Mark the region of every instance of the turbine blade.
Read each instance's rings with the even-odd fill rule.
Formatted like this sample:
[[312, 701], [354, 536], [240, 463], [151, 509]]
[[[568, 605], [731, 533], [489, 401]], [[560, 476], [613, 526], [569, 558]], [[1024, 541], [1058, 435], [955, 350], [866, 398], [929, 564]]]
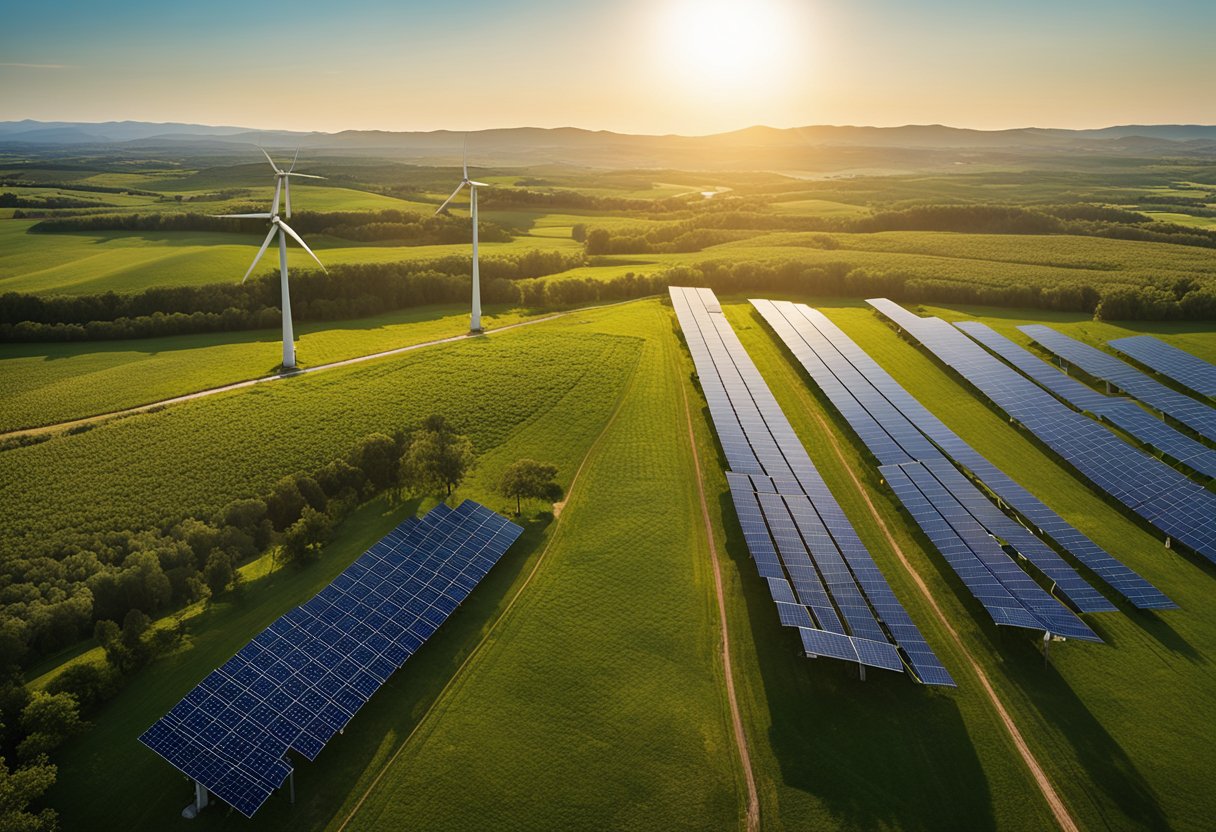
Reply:
[[468, 180], [467, 159], [467, 133], [465, 133], [462, 142], [462, 159], [463, 179], [467, 181]]
[[317, 263], [324, 271], [327, 271], [323, 264], [316, 255], [307, 245], [298, 234], [285, 223], [280, 220], [277, 224], [280, 228], [296, 241]]
[[487, 183], [486, 183], [469, 180], [468, 182], [471, 186], [482, 187], [492, 187]]
[[322, 176], [299, 173], [289, 171], [284, 175], [294, 177], [305, 178], [322, 180], [326, 178]]
[[271, 219], [272, 215], [268, 213], [245, 213], [241, 214], [209, 215], [214, 218], [238, 218], [261, 219]]
[[259, 150], [261, 150], [273, 169], [277, 173], [281, 172], [277, 167], [265, 149], [259, 146]]
[[299, 153], [301, 147], [297, 146], [291, 165], [288, 170], [289, 173], [294, 170]]
[[274, 237], [278, 232], [278, 228], [272, 225], [269, 233], [254, 259], [251, 265], [242, 279], [242, 284], [246, 281], [262, 257]]
[[284, 182], [284, 186], [286, 205], [286, 214], [289, 219], [292, 214], [290, 192], [290, 180], [284, 177], [282, 181]]
[[452, 193], [437, 210], [435, 213], [438, 214], [442, 212], [453, 199], [457, 196], [461, 189], [465, 187], [466, 182], [462, 181]]
[[283, 180], [280, 178], [276, 180], [275, 189], [271, 211], [272, 215], [277, 215], [279, 212], [280, 202], [280, 198]]

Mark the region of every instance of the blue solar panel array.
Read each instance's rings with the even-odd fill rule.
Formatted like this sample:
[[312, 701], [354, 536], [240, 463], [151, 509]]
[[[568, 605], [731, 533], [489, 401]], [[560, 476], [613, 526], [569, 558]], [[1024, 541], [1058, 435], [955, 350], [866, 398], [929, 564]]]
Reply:
[[[938, 318], [920, 318], [885, 298], [866, 301], [909, 334], [1054, 451], [1090, 481], [1173, 540], [1216, 562], [1216, 495], [1159, 460], [1131, 446], [1094, 421], [1072, 409], [978, 345], [953, 326]], [[972, 466], [951, 453], [964, 467]]]
[[1141, 335], [1122, 338], [1109, 341], [1108, 345], [1154, 371], [1201, 395], [1216, 398], [1216, 366], [1193, 355], [1151, 336]]
[[[1001, 538], [1053, 581], [1064, 596], [1083, 612], [1112, 611], [1115, 607], [1088, 584], [1047, 545], [992, 504], [894, 404], [850, 361], [861, 349], [823, 315], [802, 304], [752, 300], [757, 309], [870, 449], [901, 500], [910, 500], [909, 511], [997, 623], [1046, 630], [1061, 636], [1099, 640], [1085, 624], [1017, 567], [995, 538]], [[1011, 604], [1022, 612], [1012, 615]]]
[[1185, 425], [1207, 439], [1216, 441], [1216, 409], [1168, 387], [1121, 360], [1094, 347], [1071, 338], [1043, 325], [1025, 325], [1017, 328], [1040, 345], [1070, 364], [1074, 365], [1090, 375], [1105, 381]]
[[1104, 419], [1149, 446], [1157, 449], [1167, 456], [1208, 477], [1216, 477], [1216, 451], [1175, 429], [1126, 398], [1105, 395], [1074, 379], [980, 322], [960, 322], [957, 327], [1012, 365], [1074, 407]]
[[[970, 446], [911, 395], [888, 373], [822, 314], [803, 306], [798, 308], [819, 330], [827, 335], [836, 349], [895, 409], [947, 456], [981, 482], [1041, 534], [1053, 541], [1100, 577], [1138, 608], [1175, 608], [1174, 603], [1140, 576], [1115, 559]], [[924, 445], [917, 445], [918, 452], [925, 453]], [[902, 436], [909, 432], [904, 428], [899, 431]]]
[[285, 756], [290, 748], [312, 761], [385, 681], [428, 639], [482, 579], [524, 530], [471, 500], [454, 509], [441, 504], [420, 521], [410, 517], [360, 557], [311, 600], [282, 616], [198, 685], [140, 737], [140, 741], [244, 815], [250, 818], [293, 771]]
[[782, 624], [798, 628], [806, 655], [842, 659], [873, 667], [903, 671], [905, 659], [922, 683], [954, 686], [954, 682], [897, 599], [828, 488], [709, 290], [671, 287], [670, 294], [709, 406], [710, 414], [730, 467], [727, 477], [746, 542], [759, 574], [766, 579]]

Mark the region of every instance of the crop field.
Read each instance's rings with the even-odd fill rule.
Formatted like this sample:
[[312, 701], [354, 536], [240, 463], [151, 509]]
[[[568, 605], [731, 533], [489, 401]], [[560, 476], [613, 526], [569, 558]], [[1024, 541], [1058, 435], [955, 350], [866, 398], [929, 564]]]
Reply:
[[896, 270], [921, 278], [971, 284], [1051, 286], [1080, 279], [1096, 286], [1119, 284], [1167, 286], [1180, 279], [1192, 279], [1208, 285], [1216, 284], [1216, 262], [1207, 249], [1157, 243], [1061, 236], [957, 234], [949, 232], [887, 232], [872, 234], [836, 234], [784, 232], [716, 245], [692, 254], [635, 255], [639, 259], [668, 265], [703, 262], [779, 262], [791, 259], [810, 264], [842, 263], [875, 271]]
[[[211, 513], [234, 498], [263, 491], [286, 472], [319, 467], [339, 455], [369, 432], [407, 428], [432, 412], [444, 412], [469, 432], [476, 448], [489, 449], [500, 443], [513, 429], [568, 395], [587, 395], [586, 387], [604, 383], [598, 371], [624, 372], [633, 341], [600, 335], [582, 339], [557, 339], [547, 332], [524, 329], [497, 338], [475, 339], [450, 346], [437, 358], [427, 351], [213, 397], [207, 401], [105, 423], [92, 430], [5, 452], [0, 484], [5, 541], [0, 552], [13, 553], [44, 530], [64, 524], [81, 531], [154, 525], [196, 512]], [[59, 506], [54, 516], [41, 510], [49, 501]], [[551, 365], [553, 370], [540, 376], [533, 367]]]
[[[5, 379], [5, 395], [0, 401], [0, 433], [79, 419], [120, 410], [274, 373], [281, 361], [281, 331], [276, 329], [239, 333], [203, 334], [109, 342], [0, 344], [0, 373]], [[295, 325], [297, 366], [305, 368], [465, 333], [468, 328], [468, 309], [452, 307], [422, 307], [344, 323], [305, 323]], [[487, 329], [514, 324], [533, 316], [523, 312], [487, 307], [482, 314]]]
[[[0, 276], [0, 292], [14, 291], [47, 294], [88, 294], [111, 291], [131, 292], [162, 285], [197, 285], [227, 281], [238, 282], [251, 263], [262, 241], [251, 235], [199, 232], [117, 232], [31, 234], [27, 230], [32, 221], [8, 220], [0, 224]], [[400, 246], [362, 244], [316, 235], [307, 241], [325, 265], [428, 260], [452, 254], [467, 256], [467, 244]], [[484, 256], [519, 253], [531, 250], [578, 249], [573, 240], [547, 237], [521, 237], [510, 242], [481, 244]], [[288, 269], [316, 268], [311, 258], [294, 243], [288, 246]], [[268, 253], [256, 273], [277, 272], [277, 259]]]

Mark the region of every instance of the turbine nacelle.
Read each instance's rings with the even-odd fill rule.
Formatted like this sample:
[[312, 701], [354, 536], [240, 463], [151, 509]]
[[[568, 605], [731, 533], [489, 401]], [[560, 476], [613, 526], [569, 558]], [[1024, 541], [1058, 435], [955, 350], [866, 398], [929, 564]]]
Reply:
[[295, 165], [298, 158], [299, 148], [297, 149], [290, 167], [285, 171], [278, 167], [265, 149], [259, 147], [272, 169], [276, 177], [276, 181], [272, 212], [277, 214], [281, 195], [285, 196], [286, 206], [286, 217], [291, 218], [290, 177], [314, 179], [324, 179], [325, 177], [294, 172]]

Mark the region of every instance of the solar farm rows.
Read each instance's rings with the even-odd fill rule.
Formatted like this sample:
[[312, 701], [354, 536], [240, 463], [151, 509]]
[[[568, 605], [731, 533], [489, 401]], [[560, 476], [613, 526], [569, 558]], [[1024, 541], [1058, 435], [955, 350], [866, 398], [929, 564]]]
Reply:
[[1115, 357], [1042, 325], [1025, 325], [1017, 328], [1044, 348], [1090, 375], [1103, 380], [1185, 425], [1207, 439], [1216, 441], [1216, 410], [1184, 394], [1169, 388]]
[[959, 322], [956, 326], [1010, 364], [1077, 409], [1102, 418], [1149, 446], [1155, 448], [1171, 458], [1208, 477], [1216, 477], [1216, 451], [1168, 425], [1128, 399], [1103, 394], [1072, 378], [981, 322]]
[[[1053, 635], [1096, 641], [1100, 639], [1071, 611], [1022, 570], [1003, 547], [1008, 546], [1053, 582], [1058, 591], [1082, 612], [1113, 611], [1115, 607], [1081, 578], [1049, 545], [997, 507], [951, 463], [933, 438], [954, 449], [963, 443], [935, 419], [920, 419], [926, 413], [901, 386], [825, 316], [803, 304], [755, 300], [751, 302], [878, 460], [881, 473], [909, 513], [997, 624], [1040, 630]], [[1140, 596], [1153, 588], [1106, 554], [1091, 553], [1091, 561], [1108, 566]], [[985, 459], [980, 469], [995, 470]], [[968, 461], [980, 455], [969, 448]]]
[[954, 326], [938, 318], [922, 318], [885, 299], [872, 299], [867, 302], [908, 334], [1069, 463], [1087, 479], [1168, 537], [1216, 562], [1216, 495], [1156, 458], [1133, 447], [1095, 421], [1074, 410], [980, 346]]
[[915, 675], [926, 684], [954, 686], [954, 682], [897, 599], [815, 467], [760, 374], [729, 325], [711, 290], [671, 287], [670, 294], [709, 407], [711, 418], [730, 467], [726, 475], [746, 542], [759, 573], [766, 581], [783, 625], [797, 627], [806, 655], [830, 657], [897, 671], [904, 669], [904, 657]]
[[1201, 395], [1216, 398], [1216, 366], [1151, 336], [1143, 335], [1127, 337], [1110, 341], [1108, 345], [1154, 371]]
[[313, 761], [329, 741], [454, 611], [524, 530], [471, 500], [452, 510], [441, 503], [421, 520], [407, 519], [349, 566], [312, 599], [282, 616], [198, 685], [140, 737], [141, 742], [244, 815], [250, 818], [293, 771], [286, 754], [290, 749]]

